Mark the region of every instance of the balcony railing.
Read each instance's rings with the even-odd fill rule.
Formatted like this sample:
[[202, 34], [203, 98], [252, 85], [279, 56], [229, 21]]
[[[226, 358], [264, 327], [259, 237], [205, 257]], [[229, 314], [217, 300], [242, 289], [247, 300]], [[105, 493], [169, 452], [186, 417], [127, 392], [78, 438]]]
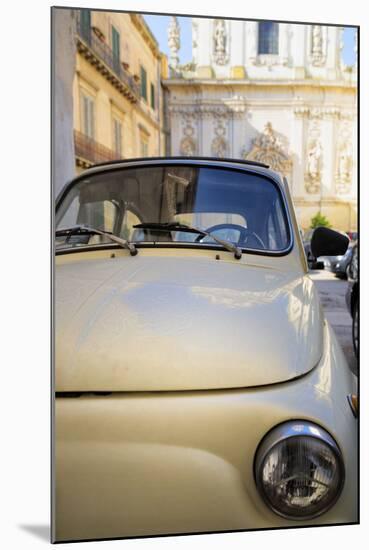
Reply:
[[81, 21], [77, 21], [77, 47], [79, 52], [120, 91], [124, 95], [133, 102], [137, 102], [140, 97], [140, 88], [133, 76], [124, 69], [120, 61], [113, 53], [110, 47], [94, 34], [91, 27], [87, 27], [81, 24]]
[[91, 138], [76, 130], [74, 132], [75, 152], [75, 156], [84, 167], [86, 167], [95, 164], [119, 159], [123, 157]]

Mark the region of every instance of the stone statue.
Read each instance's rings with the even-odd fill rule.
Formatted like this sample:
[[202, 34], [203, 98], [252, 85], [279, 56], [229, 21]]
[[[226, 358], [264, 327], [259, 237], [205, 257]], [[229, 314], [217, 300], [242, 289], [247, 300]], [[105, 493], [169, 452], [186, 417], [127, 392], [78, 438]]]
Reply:
[[339, 161], [339, 171], [341, 179], [345, 181], [349, 180], [350, 176], [350, 160], [351, 160], [345, 149], [341, 153]]
[[319, 141], [315, 141], [311, 146], [310, 150], [308, 154], [308, 173], [310, 177], [314, 182], [320, 179], [320, 167], [321, 163], [322, 151], [321, 145]]
[[272, 125], [269, 121], [265, 127], [262, 135], [256, 140], [260, 147], [266, 149], [276, 146], [277, 140], [273, 130]]
[[180, 146], [180, 154], [183, 156], [190, 157], [195, 155], [196, 153], [196, 144], [193, 138], [189, 136], [187, 136], [182, 139]]
[[322, 27], [319, 25], [313, 25], [312, 30], [312, 50], [311, 48], [312, 55], [313, 65], [321, 65], [323, 58], [323, 46]]
[[352, 159], [351, 144], [342, 144], [341, 148], [339, 149], [337, 161], [336, 182], [336, 189], [339, 194], [344, 194], [350, 192], [351, 185], [352, 169]]
[[227, 145], [226, 141], [223, 137], [219, 136], [213, 139], [211, 147], [212, 156], [218, 158], [222, 158], [226, 157]]
[[318, 193], [320, 188], [321, 180], [322, 151], [322, 147], [319, 140], [314, 138], [310, 142], [308, 150], [307, 159], [307, 168], [305, 176], [305, 186], [308, 193]]
[[215, 21], [213, 40], [214, 42], [214, 59], [217, 64], [222, 65], [227, 62], [226, 48], [227, 42], [225, 21], [221, 19]]
[[173, 16], [172, 15], [168, 29], [168, 44], [170, 52], [169, 63], [169, 67], [171, 68], [171, 72], [175, 74], [179, 61], [178, 52], [180, 48], [180, 31], [177, 17]]

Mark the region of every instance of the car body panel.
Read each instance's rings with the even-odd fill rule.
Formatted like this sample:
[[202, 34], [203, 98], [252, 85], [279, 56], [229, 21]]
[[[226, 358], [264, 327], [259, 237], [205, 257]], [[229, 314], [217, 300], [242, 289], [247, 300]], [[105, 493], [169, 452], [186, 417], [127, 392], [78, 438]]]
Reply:
[[122, 257], [87, 261], [83, 258], [72, 263], [59, 264], [56, 286], [56, 391], [138, 391], [204, 389], [257, 386], [292, 379], [312, 369], [319, 361], [322, 351], [322, 315], [316, 289], [308, 276], [260, 265], [245, 254], [242, 261], [235, 260], [230, 253], [217, 261], [196, 251], [184, 257], [172, 252], [159, 258], [141, 249], [137, 257]]
[[[347, 366], [330, 327], [325, 325], [325, 350], [318, 366], [298, 380], [257, 389], [186, 392], [114, 393], [106, 396], [85, 394], [79, 397], [61, 397], [56, 400], [56, 504], [58, 512], [56, 524], [56, 537], [58, 541], [191, 532], [196, 532], [323, 524], [357, 521], [356, 421], [350, 409], [346, 396], [348, 390], [355, 391], [355, 379]], [[284, 519], [274, 514], [265, 504], [257, 491], [253, 475], [253, 463], [256, 450], [262, 438], [275, 425], [290, 419], [309, 419], [329, 430], [341, 449], [346, 467], [346, 479], [343, 491], [336, 504], [321, 517], [303, 522]]]

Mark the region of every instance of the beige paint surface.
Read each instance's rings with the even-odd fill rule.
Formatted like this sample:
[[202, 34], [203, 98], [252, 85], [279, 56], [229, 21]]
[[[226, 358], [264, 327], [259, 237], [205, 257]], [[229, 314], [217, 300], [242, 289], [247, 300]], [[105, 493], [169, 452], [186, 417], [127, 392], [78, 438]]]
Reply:
[[[300, 380], [257, 389], [189, 392], [118, 393], [105, 396], [87, 396], [56, 399], [56, 540], [96, 538], [242, 529], [353, 522], [357, 520], [356, 423], [346, 399], [346, 392], [355, 390], [354, 377], [347, 368], [330, 328], [326, 324], [324, 353], [318, 366]], [[315, 520], [305, 521], [284, 520], [268, 509], [258, 494], [253, 476], [253, 462], [257, 447], [264, 435], [274, 426], [292, 418], [314, 421], [329, 430], [341, 448], [345, 462], [346, 480], [342, 494], [333, 508]]]
[[264, 385], [294, 378], [312, 369], [319, 361], [322, 351], [322, 316], [315, 287], [307, 275], [271, 267], [274, 261], [269, 259], [269, 266], [258, 263], [257, 256], [244, 255], [241, 261], [235, 260], [231, 254], [225, 255], [219, 261], [197, 250], [183, 257], [178, 250], [159, 257], [142, 249], [136, 257], [105, 258], [87, 261], [83, 255], [71, 263], [59, 264], [56, 285], [56, 391], [130, 391], [215, 389]]

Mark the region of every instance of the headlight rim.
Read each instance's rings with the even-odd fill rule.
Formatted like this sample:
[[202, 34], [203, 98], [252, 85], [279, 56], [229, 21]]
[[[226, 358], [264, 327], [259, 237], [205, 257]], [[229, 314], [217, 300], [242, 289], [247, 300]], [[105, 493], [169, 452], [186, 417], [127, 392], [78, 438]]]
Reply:
[[[267, 508], [279, 516], [285, 519], [299, 522], [314, 519], [324, 514], [335, 505], [342, 493], [346, 477], [343, 454], [337, 442], [329, 432], [314, 421], [297, 419], [281, 422], [270, 429], [261, 440], [255, 452], [253, 467], [254, 480], [259, 494]], [[277, 445], [282, 441], [295, 437], [310, 437], [324, 442], [334, 454], [340, 469], [340, 483], [333, 499], [329, 501], [325, 507], [313, 514], [299, 516], [287, 514], [275, 507], [268, 497], [261, 479], [262, 467], [267, 456], [272, 450]], [[297, 426], [301, 426], [301, 431], [293, 430]]]

